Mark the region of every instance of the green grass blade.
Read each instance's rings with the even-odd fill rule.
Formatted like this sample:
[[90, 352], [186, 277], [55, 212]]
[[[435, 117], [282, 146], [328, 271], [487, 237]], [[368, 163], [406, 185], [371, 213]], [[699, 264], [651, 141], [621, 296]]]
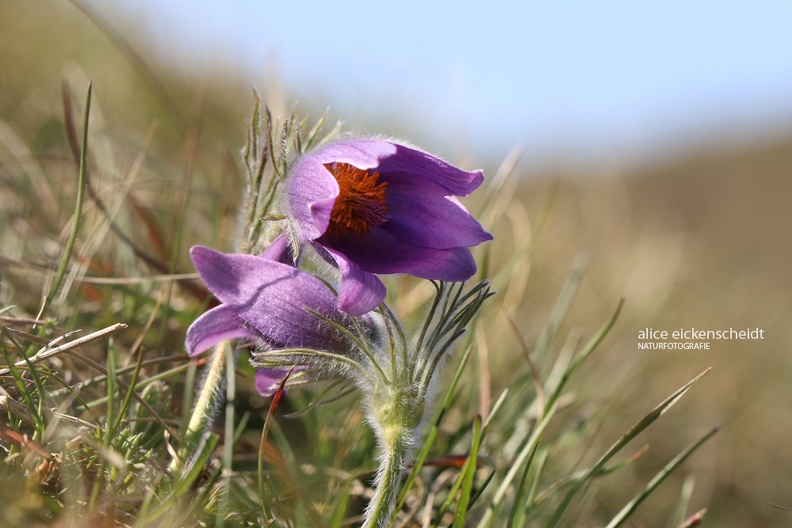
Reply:
[[466, 518], [477, 467], [478, 453], [481, 445], [482, 427], [481, 417], [477, 415], [474, 425], [474, 434], [471, 448], [470, 455], [467, 461], [467, 466], [464, 475], [460, 497], [457, 506], [453, 527], [456, 528], [463, 528]]
[[508, 490], [520, 469], [532, 457], [544, 431], [557, 408], [557, 401], [566, 383], [572, 375], [589, 356], [610, 330], [617, 319], [623, 305], [622, 300], [611, 318], [589, 342], [578, 357], [568, 366], [558, 384], [546, 403], [545, 411], [539, 422], [534, 428], [527, 441], [514, 461], [497, 491], [487, 511], [478, 524], [480, 528], [491, 526]]
[[678, 526], [683, 523], [684, 523], [687, 517], [686, 513], [689, 509], [695, 483], [695, 479], [693, 475], [688, 475], [683, 483], [680, 494], [680, 498], [670, 524], [672, 526]]
[[552, 518], [550, 525], [557, 525], [572, 499], [589, 480], [593, 475], [597, 474], [608, 461], [633, 439], [667, 411], [703, 376], [711, 369], [707, 369], [694, 378], [672, 394], [636, 423], [620, 438], [603, 455], [572, 488], [567, 494], [559, 505]]
[[[108, 344], [107, 367], [107, 381], [106, 385], [107, 389], [106, 422], [105, 438], [103, 440], [103, 446], [108, 447], [112, 439], [115, 435], [116, 428], [114, 423], [115, 413], [115, 399], [117, 391], [117, 378], [116, 369], [117, 365], [115, 349], [111, 338]], [[130, 391], [133, 389], [130, 385]]]
[[538, 338], [534, 348], [535, 357], [541, 358], [546, 354], [557, 335], [562, 323], [566, 316], [581, 284], [585, 265], [584, 259], [578, 257], [573, 264], [568, 277], [556, 301], [547, 324]]
[[586, 345], [579, 355], [575, 357], [565, 371], [554, 390], [548, 398], [546, 404], [546, 410], [553, 406], [561, 394], [566, 384], [571, 377], [577, 370], [588, 358], [609, 332], [615, 323], [619, 316], [624, 304], [624, 300], [622, 299], [611, 317], [605, 324], [591, 339]]
[[86, 99], [83, 126], [83, 139], [81, 147], [77, 192], [74, 215], [70, 233], [65, 247], [64, 252], [51, 287], [40, 309], [36, 319], [42, 319], [52, 302], [61, 284], [73, 252], [80, 226], [87, 179], [87, 162], [88, 128], [91, 103], [92, 83], [89, 83]]
[[553, 405], [544, 415], [542, 419], [534, 428], [530, 436], [517, 457], [511, 464], [509, 470], [497, 490], [487, 510], [478, 524], [478, 528], [492, 527], [495, 520], [495, 516], [500, 508], [512, 483], [520, 469], [526, 462], [530, 463], [532, 457], [545, 429], [554, 415], [557, 407]]
[[659, 472], [655, 476], [638, 495], [635, 496], [609, 523], [605, 528], [615, 528], [622, 524], [635, 510], [665, 479], [670, 474], [696, 450], [718, 432], [719, 428], [716, 427], [681, 452], [673, 459]]
[[521, 497], [525, 497], [525, 488], [531, 468], [531, 464], [526, 464], [522, 477], [520, 479], [510, 513], [506, 527], [511, 528], [515, 526], [519, 526], [519, 515], [521, 514], [523, 503], [520, 499]]
[[349, 493], [352, 486], [353, 480], [350, 479], [344, 487], [340, 491], [337, 498], [336, 503], [333, 508], [333, 513], [328, 524], [328, 528], [342, 528], [346, 519], [346, 515], [352, 495]]
[[[139, 349], [133, 372], [132, 378], [126, 391], [125, 391], [123, 399], [118, 411], [117, 416], [113, 428], [116, 429], [120, 426], [121, 422], [129, 407], [135, 390], [137, 390], [137, 383], [142, 368], [144, 357], [143, 351]], [[115, 375], [120, 375], [120, 369], [115, 369]], [[108, 384], [109, 382], [109, 375], [108, 377]]]
[[194, 457], [185, 469], [185, 471], [178, 476], [170, 492], [165, 498], [162, 503], [158, 505], [140, 525], [147, 526], [160, 517], [169, 513], [170, 511], [183, 505], [183, 501], [188, 499], [191, 490], [204, 472], [206, 465], [211, 457], [219, 441], [219, 437], [213, 433], [209, 433], [202, 438]]
[[[33, 394], [29, 389], [22, 376], [18, 368], [15, 364], [4, 342], [0, 342], [0, 346], [7, 364], [7, 369], [13, 378], [15, 384], [21, 395], [33, 421], [36, 423], [36, 431], [44, 431], [45, 425], [44, 419], [40, 413]], [[21, 350], [11, 337], [8, 338]], [[8, 335], [5, 331], [3, 335]]]
[[[436, 514], [437, 522], [434, 527], [438, 526], [445, 514], [452, 505], [458, 493], [462, 490], [461, 496], [457, 499], [457, 508], [454, 517], [454, 526], [457, 526], [459, 516], [462, 515], [462, 523], [466, 516], [472, 485], [472, 479], [470, 482], [470, 488], [466, 488], [466, 480], [474, 477], [476, 468], [479, 447], [481, 442], [481, 421], [480, 416], [476, 416], [474, 423], [473, 439], [470, 453], [463, 464], [461, 469], [454, 484], [449, 491], [446, 499]], [[472, 475], [471, 474], [471, 464], [473, 464]]]

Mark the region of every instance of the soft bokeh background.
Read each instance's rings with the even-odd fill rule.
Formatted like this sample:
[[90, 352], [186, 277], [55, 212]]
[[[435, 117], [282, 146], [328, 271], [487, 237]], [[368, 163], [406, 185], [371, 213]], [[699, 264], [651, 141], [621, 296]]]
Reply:
[[[686, 476], [695, 480], [691, 510], [708, 507], [710, 526], [790, 526], [792, 514], [770, 505], [792, 506], [791, 391], [792, 303], [792, 77], [790, 9], [777, 2], [613, 3], [562, 2], [438, 3], [403, 2], [380, 6], [364, 2], [234, 2], [129, 0], [84, 2], [4, 0], [0, 5], [0, 123], [2, 206], [19, 209], [19, 218], [51, 210], [39, 224], [0, 225], [0, 254], [17, 263], [4, 278], [0, 301], [34, 310], [40, 298], [27, 295], [41, 286], [18, 263], [50, 262], [57, 253], [33, 253], [18, 244], [19, 235], [45, 237], [58, 233], [71, 214], [70, 183], [64, 183], [66, 198], [50, 197], [36, 179], [32, 156], [52, 155], [48, 174], [71, 178], [71, 166], [63, 162], [62, 83], [81, 101], [88, 78], [95, 84], [94, 133], [108, 141], [94, 143], [104, 173], [128, 173], [148, 134], [156, 126], [146, 178], [137, 181], [128, 198], [155, 223], [168, 221], [167, 211], [156, 209], [165, 182], [198, 167], [193, 180], [199, 195], [183, 242], [229, 247], [240, 180], [238, 157], [255, 86], [277, 114], [292, 110], [317, 118], [329, 105], [331, 120], [343, 119], [351, 130], [404, 136], [449, 159], [469, 167], [483, 166], [492, 179], [503, 161], [522, 153], [513, 177], [515, 199], [494, 227], [498, 256], [530, 239], [537, 241], [502, 293], [501, 309], [512, 317], [530, 342], [539, 334], [577, 257], [586, 258], [585, 276], [564, 327], [589, 335], [603, 323], [623, 296], [627, 303], [616, 329], [580, 376], [577, 391], [583, 417], [588, 403], [604, 424], [591, 443], [595, 454], [662, 398], [709, 365], [714, 370], [642, 439], [652, 448], [627, 474], [603, 480], [596, 499], [603, 509], [614, 512], [671, 457], [715, 424], [723, 429], [641, 508], [635, 525], [662, 526]], [[761, 327], [764, 341], [713, 342], [709, 351], [638, 351], [638, 330], [645, 329]], [[492, 393], [509, 384], [514, 361], [522, 361], [513, 339], [488, 338]], [[25, 205], [8, 182], [25, 169], [33, 199]], [[180, 271], [191, 271], [185, 254], [180, 256]], [[168, 240], [156, 251], [169, 256]]]
[[563, 157], [613, 153], [619, 157], [661, 152], [701, 142], [701, 135], [742, 140], [775, 127], [787, 126], [792, 113], [792, 68], [786, 52], [790, 43], [786, 12], [775, 2], [614, 2], [456, 2], [452, 4], [411, 0], [389, 5], [350, 0], [329, 3], [295, 2], [237, 2], [129, 0], [120, 12], [111, 1], [95, 1], [87, 3], [116, 21], [133, 20], [144, 49], [181, 71], [191, 71], [223, 64], [242, 79], [263, 86], [279, 78], [289, 104], [296, 100], [310, 106], [331, 106], [338, 114], [365, 124], [386, 118], [446, 149], [463, 148], [478, 156], [502, 158], [513, 144], [522, 143], [534, 157], [563, 150]]

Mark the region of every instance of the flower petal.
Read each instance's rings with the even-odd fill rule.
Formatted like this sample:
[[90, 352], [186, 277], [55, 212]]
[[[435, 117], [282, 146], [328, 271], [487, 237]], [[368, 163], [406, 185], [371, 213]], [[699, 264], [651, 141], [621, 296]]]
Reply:
[[294, 264], [294, 255], [292, 249], [289, 244], [288, 238], [285, 234], [281, 234], [269, 245], [262, 255], [262, 257], [272, 261], [279, 262], [283, 264], [292, 265]]
[[386, 292], [384, 285], [376, 276], [361, 269], [356, 263], [352, 261], [342, 252], [337, 251], [330, 247], [325, 246], [320, 248], [330, 254], [338, 266], [341, 274], [341, 282], [339, 286], [338, 308], [349, 314], [358, 316], [368, 313], [379, 305], [384, 299]]
[[398, 238], [419, 246], [442, 249], [476, 245], [493, 238], [456, 198], [448, 195], [448, 190], [431, 180], [414, 174], [401, 174], [397, 177], [386, 179], [388, 196], [387, 200], [389, 220], [379, 227]]
[[[319, 241], [330, 251], [340, 266], [343, 260], [350, 266], [356, 265], [365, 273], [406, 273], [422, 278], [455, 282], [467, 280], [476, 273], [476, 264], [469, 249], [462, 247], [443, 249], [421, 247], [395, 237], [381, 228], [375, 228], [363, 238], [353, 235], [342, 235], [329, 240], [323, 238]], [[342, 269], [342, 290], [344, 273]]]
[[439, 158], [422, 151], [400, 144], [396, 144], [397, 150], [393, 156], [382, 159], [377, 170], [382, 177], [389, 179], [397, 175], [408, 174], [422, 176], [430, 179], [442, 186], [455, 196], [466, 196], [479, 187], [483, 181], [483, 173], [479, 171], [465, 171], [450, 164]]
[[313, 240], [322, 235], [327, 229], [334, 203], [339, 194], [338, 184], [333, 176], [316, 157], [308, 155], [300, 158], [290, 172], [287, 184], [287, 192], [290, 214], [293, 218], [298, 237], [303, 240]]
[[256, 256], [239, 254], [225, 254], [200, 246], [191, 248], [191, 258], [204, 283], [214, 295], [248, 326], [249, 330], [274, 346], [283, 348], [302, 347], [325, 349], [344, 346], [335, 330], [309, 311], [312, 310], [340, 323], [346, 318], [336, 307], [336, 299], [326, 285], [316, 278], [293, 267]]
[[396, 154], [398, 146], [391, 142], [373, 138], [357, 138], [332, 142], [309, 156], [323, 164], [338, 163], [347, 163], [361, 169], [373, 169], [378, 167], [383, 159]]
[[258, 368], [255, 373], [254, 382], [257, 393], [265, 397], [272, 397], [279, 387], [280, 384], [288, 373], [288, 370], [262, 368]]
[[187, 331], [185, 345], [189, 356], [195, 356], [224, 341], [237, 338], [253, 338], [252, 334], [244, 327], [242, 322], [231, 309], [224, 305], [220, 305], [206, 312], [193, 322]]

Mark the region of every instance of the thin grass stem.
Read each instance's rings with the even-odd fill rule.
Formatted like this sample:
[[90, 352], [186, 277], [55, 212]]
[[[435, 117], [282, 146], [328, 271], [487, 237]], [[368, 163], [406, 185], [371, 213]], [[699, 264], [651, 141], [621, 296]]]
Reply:
[[88, 128], [90, 113], [92, 90], [92, 83], [89, 82], [86, 99], [83, 124], [83, 139], [81, 147], [76, 202], [70, 233], [65, 246], [63, 255], [48, 293], [35, 319], [42, 319], [49, 308], [58, 291], [73, 253], [80, 227], [87, 179]]

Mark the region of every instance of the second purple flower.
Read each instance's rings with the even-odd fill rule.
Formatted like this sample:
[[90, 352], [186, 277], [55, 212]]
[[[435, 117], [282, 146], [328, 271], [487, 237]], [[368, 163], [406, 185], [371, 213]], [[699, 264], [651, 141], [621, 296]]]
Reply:
[[[226, 254], [196, 245], [190, 251], [191, 258], [203, 282], [221, 303], [196, 319], [186, 332], [186, 348], [189, 356], [195, 356], [223, 341], [240, 338], [250, 340], [258, 345], [260, 351], [300, 348], [332, 351], [343, 355], [350, 345], [337, 330], [321, 319], [317, 314], [341, 325], [349, 325], [351, 318], [337, 309], [335, 297], [322, 281], [286, 263], [290, 258], [284, 236], [276, 240], [261, 257], [243, 254]], [[256, 373], [256, 388], [261, 395], [270, 396], [289, 369], [258, 369]], [[369, 320], [360, 320], [361, 325], [369, 329]]]
[[370, 138], [358, 138], [334, 142], [298, 159], [290, 171], [287, 180], [287, 206], [299, 241], [311, 241], [323, 255], [335, 262], [341, 273], [338, 304], [340, 309], [353, 315], [362, 315], [379, 305], [385, 297], [385, 287], [374, 274], [406, 273], [422, 278], [453, 282], [468, 280], [476, 271], [476, 264], [468, 248], [493, 238], [455, 197], [468, 195], [482, 184], [482, 171], [465, 171], [418, 149], [390, 141]]

